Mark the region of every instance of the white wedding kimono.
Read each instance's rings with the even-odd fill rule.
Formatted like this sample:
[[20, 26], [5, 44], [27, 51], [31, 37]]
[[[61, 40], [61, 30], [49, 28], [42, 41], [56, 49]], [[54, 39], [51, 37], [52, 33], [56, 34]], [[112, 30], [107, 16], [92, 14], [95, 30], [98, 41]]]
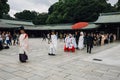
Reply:
[[73, 40], [71, 40], [74, 47], [76, 48], [77, 46], [76, 41], [74, 37], [70, 38]]
[[28, 53], [28, 36], [25, 32], [25, 34], [21, 34], [19, 38], [20, 49], [20, 53], [23, 54], [25, 53], [23, 52]]
[[67, 37], [65, 39], [65, 46], [67, 49], [70, 45], [70, 39], [71, 38]]
[[55, 52], [57, 49], [57, 36], [55, 35], [51, 35], [51, 39], [50, 46], [50, 53], [56, 54], [55, 53], [57, 52]]
[[79, 49], [83, 49], [84, 47], [84, 36], [80, 36], [79, 38], [78, 47]]

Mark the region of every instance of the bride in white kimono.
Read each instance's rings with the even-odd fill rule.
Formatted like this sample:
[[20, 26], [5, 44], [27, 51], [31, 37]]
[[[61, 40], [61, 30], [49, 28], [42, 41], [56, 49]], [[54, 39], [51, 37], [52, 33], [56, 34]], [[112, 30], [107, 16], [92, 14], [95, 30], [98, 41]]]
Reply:
[[83, 32], [80, 32], [79, 42], [78, 43], [78, 47], [80, 50], [84, 48], [84, 36]]

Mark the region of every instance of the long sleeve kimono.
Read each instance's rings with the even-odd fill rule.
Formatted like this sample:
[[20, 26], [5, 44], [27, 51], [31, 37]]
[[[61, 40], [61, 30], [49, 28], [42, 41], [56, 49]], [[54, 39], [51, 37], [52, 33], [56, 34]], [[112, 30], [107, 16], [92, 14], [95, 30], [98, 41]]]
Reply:
[[79, 39], [78, 47], [79, 49], [83, 49], [84, 47], [84, 36], [80, 36]]
[[71, 38], [67, 37], [65, 39], [65, 47], [68, 48], [70, 44], [70, 39]]
[[101, 37], [101, 45], [104, 45], [105, 37], [104, 35], [101, 35], [102, 39]]
[[76, 44], [75, 43], [75, 39], [72, 37], [66, 37], [65, 40], [65, 44], [64, 49], [65, 53], [66, 51], [70, 51], [75, 52], [75, 48]]
[[76, 49], [77, 47], [76, 41], [74, 37], [72, 37], [72, 44], [73, 44]]
[[55, 54], [55, 52], [57, 49], [57, 36], [55, 35], [51, 35], [51, 43], [53, 47], [53, 54]]
[[24, 54], [22, 53], [26, 52], [24, 53], [28, 53], [28, 36], [25, 32], [25, 34], [21, 34], [19, 38], [20, 48], [20, 53]]

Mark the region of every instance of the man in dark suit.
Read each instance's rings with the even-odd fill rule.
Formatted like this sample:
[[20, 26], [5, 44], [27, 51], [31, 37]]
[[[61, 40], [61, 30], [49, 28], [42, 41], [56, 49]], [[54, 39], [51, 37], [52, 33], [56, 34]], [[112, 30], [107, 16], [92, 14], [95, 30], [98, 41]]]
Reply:
[[91, 50], [93, 47], [93, 38], [92, 34], [89, 34], [89, 32], [86, 39], [87, 43], [87, 53], [90, 53], [91, 55]]
[[78, 43], [80, 34], [79, 36], [78, 31], [77, 33], [76, 31], [74, 36], [76, 41], [77, 46], [76, 49], [78, 49]]

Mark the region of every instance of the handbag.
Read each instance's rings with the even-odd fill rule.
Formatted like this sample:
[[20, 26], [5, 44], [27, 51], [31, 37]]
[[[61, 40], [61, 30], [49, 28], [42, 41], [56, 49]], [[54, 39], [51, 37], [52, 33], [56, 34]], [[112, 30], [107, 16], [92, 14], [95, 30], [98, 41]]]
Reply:
[[28, 61], [28, 57], [24, 51], [24, 54], [19, 54], [19, 60], [22, 62], [26, 62], [27, 59]]
[[25, 59], [28, 60], [28, 57], [26, 53], [24, 52]]

